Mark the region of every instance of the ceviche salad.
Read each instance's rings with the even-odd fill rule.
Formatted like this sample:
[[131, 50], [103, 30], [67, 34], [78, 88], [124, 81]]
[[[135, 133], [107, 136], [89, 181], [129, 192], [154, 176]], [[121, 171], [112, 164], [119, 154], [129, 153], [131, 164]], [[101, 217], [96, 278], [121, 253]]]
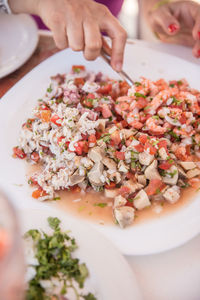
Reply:
[[97, 192], [104, 192], [107, 198], [113, 198], [113, 216], [116, 223], [123, 227], [132, 224], [135, 210], [142, 210], [155, 202], [164, 201], [173, 204], [179, 200], [183, 189], [189, 186], [197, 188], [199, 182], [200, 168], [200, 91], [190, 88], [186, 80], [166, 82], [163, 78], [155, 82], [144, 78], [130, 87], [124, 82], [111, 79], [100, 73], [96, 74], [86, 70], [84, 66], [73, 66], [69, 74], [57, 75], [51, 78], [51, 82], [43, 98], [39, 100], [30, 117], [22, 126], [18, 146], [14, 148], [14, 156], [41, 165], [41, 170], [30, 178], [29, 183], [35, 186], [32, 196], [42, 201], [46, 200], [57, 199], [56, 191], [65, 189], [83, 193], [93, 190]]

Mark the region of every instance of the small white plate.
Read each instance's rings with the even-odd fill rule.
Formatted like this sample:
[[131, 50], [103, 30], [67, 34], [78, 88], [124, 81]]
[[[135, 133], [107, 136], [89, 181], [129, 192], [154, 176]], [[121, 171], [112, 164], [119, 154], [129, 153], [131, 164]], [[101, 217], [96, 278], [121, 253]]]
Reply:
[[[40, 209], [46, 209], [47, 204], [37, 202], [31, 198], [31, 192], [27, 183], [25, 162], [12, 158], [12, 148], [16, 145], [21, 126], [29, 115], [38, 98], [43, 96], [49, 83], [49, 77], [58, 73], [63, 73], [68, 72], [73, 64], [84, 64], [88, 69], [96, 72], [100, 71], [114, 78], [118, 78], [115, 72], [107, 65], [100, 58], [93, 62], [86, 62], [81, 53], [75, 53], [68, 49], [54, 55], [39, 65], [28, 74], [19, 82], [4, 96], [0, 102], [0, 178], [10, 184], [10, 188], [15, 194], [15, 202], [19, 208], [32, 208], [40, 206]], [[132, 226], [123, 230], [115, 225], [109, 226], [93, 225], [105, 235], [120, 249], [122, 253], [129, 255], [140, 255], [154, 253], [164, 251], [178, 246], [186, 242], [200, 232], [200, 198], [198, 193], [194, 200], [187, 205], [174, 212], [153, 220]], [[199, 89], [199, 77], [200, 71], [198, 66], [173, 56], [152, 50], [148, 48], [135, 44], [127, 44], [125, 56], [125, 63], [124, 68], [133, 79], [138, 80], [141, 75], [154, 80], [162, 77], [168, 80], [186, 78], [192, 87]], [[22, 186], [17, 186], [13, 184], [22, 184]]]
[[70, 233], [75, 239], [79, 248], [74, 253], [75, 257], [79, 258], [81, 262], [85, 262], [88, 268], [90, 276], [86, 281], [84, 289], [85, 293], [91, 292], [95, 294], [98, 300], [109, 300], [113, 299], [118, 300], [142, 300], [135, 276], [123, 257], [115, 247], [104, 237], [90, 226], [81, 223], [77, 220], [68, 217], [60, 211], [51, 209], [47, 209], [46, 211], [36, 210], [27, 210], [21, 211], [19, 215], [20, 217], [22, 233], [24, 233], [30, 229], [39, 229], [49, 233], [49, 227], [47, 223], [48, 216], [60, 218], [61, 222], [61, 227], [63, 231], [70, 230]]
[[22, 65], [26, 62], [33, 53], [36, 48], [38, 41], [38, 32], [36, 24], [33, 19], [33, 18], [28, 15], [13, 15], [1, 14], [0, 17], [0, 78], [2, 78], [16, 70]]

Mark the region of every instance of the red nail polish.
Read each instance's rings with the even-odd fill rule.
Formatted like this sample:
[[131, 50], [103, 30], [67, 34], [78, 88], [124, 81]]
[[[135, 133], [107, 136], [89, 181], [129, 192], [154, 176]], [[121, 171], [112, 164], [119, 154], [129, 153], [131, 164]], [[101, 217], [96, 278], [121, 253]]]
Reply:
[[197, 53], [197, 56], [199, 59], [200, 55], [200, 48]]
[[168, 27], [168, 31], [171, 33], [173, 33], [178, 30], [178, 26], [175, 24], [170, 24]]
[[200, 32], [199, 30], [198, 35], [199, 41], [200, 39]]

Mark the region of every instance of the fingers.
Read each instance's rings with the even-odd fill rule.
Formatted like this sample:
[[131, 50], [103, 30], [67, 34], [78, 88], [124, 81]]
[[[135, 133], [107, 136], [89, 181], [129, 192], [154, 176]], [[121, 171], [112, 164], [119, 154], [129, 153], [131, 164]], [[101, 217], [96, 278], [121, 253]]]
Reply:
[[69, 46], [73, 51], [82, 51], [84, 48], [84, 39], [83, 26], [82, 22], [77, 22], [72, 24], [71, 21], [67, 26], [67, 34]]
[[88, 21], [83, 24], [84, 32], [85, 44], [84, 55], [87, 60], [93, 60], [97, 58], [100, 54], [100, 53], [102, 46], [102, 39], [99, 27], [97, 23], [89, 21]]
[[114, 17], [112, 17], [104, 23], [103, 30], [105, 30], [109, 37], [111, 38], [112, 42], [112, 49], [111, 60], [111, 64], [114, 69], [119, 72], [122, 69], [124, 52], [127, 36], [126, 32], [125, 31]]
[[194, 45], [194, 41], [191, 35], [191, 33], [181, 33], [183, 32], [179, 33], [175, 36], [166, 36], [165, 34], [161, 34], [159, 35], [161, 40], [162, 41], [166, 43], [181, 45], [183, 45], [189, 47], [193, 47]]
[[168, 7], [161, 7], [161, 8], [152, 13], [152, 18], [154, 22], [155, 23], [160, 26], [167, 35], [175, 35], [180, 29], [180, 25], [177, 19], [173, 16]]
[[196, 41], [196, 42], [193, 48], [193, 54], [196, 58], [200, 58], [200, 40]]
[[52, 18], [50, 26], [50, 28], [52, 31], [54, 40], [56, 45], [59, 49], [63, 49], [68, 47], [68, 42], [65, 29], [65, 24], [61, 22], [59, 16], [55, 15], [54, 18]]
[[199, 15], [198, 15], [196, 20], [195, 23], [194, 28], [193, 26], [192, 34], [195, 41], [199, 41], [200, 39], [200, 12], [199, 10]]

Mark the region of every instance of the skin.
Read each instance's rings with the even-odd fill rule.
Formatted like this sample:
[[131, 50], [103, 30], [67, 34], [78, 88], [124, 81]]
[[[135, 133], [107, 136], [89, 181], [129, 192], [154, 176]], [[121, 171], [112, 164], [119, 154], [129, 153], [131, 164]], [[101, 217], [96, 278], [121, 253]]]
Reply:
[[83, 51], [84, 55], [87, 60], [94, 60], [99, 56], [102, 48], [102, 45], [108, 49], [102, 36], [102, 32], [106, 32], [112, 41], [112, 47], [109, 51], [111, 55], [111, 66], [117, 71], [121, 71], [123, 61], [124, 49], [127, 35], [125, 31], [121, 26], [117, 19], [111, 14], [107, 7], [92, 0], [22, 0], [8, 0], [13, 13], [26, 13], [38, 15], [52, 32], [56, 45], [60, 50], [69, 47], [75, 51]]
[[[154, 5], [161, 1], [153, 0], [144, 0], [142, 2], [144, 14], [149, 24], [156, 35], [162, 42], [169, 43], [178, 44], [193, 47], [193, 55], [198, 58], [200, 57], [200, 5], [193, 1], [181, 1], [171, 2], [167, 4], [163, 5], [156, 9], [153, 9]], [[171, 31], [169, 27], [171, 24], [175, 25], [175, 30]]]

